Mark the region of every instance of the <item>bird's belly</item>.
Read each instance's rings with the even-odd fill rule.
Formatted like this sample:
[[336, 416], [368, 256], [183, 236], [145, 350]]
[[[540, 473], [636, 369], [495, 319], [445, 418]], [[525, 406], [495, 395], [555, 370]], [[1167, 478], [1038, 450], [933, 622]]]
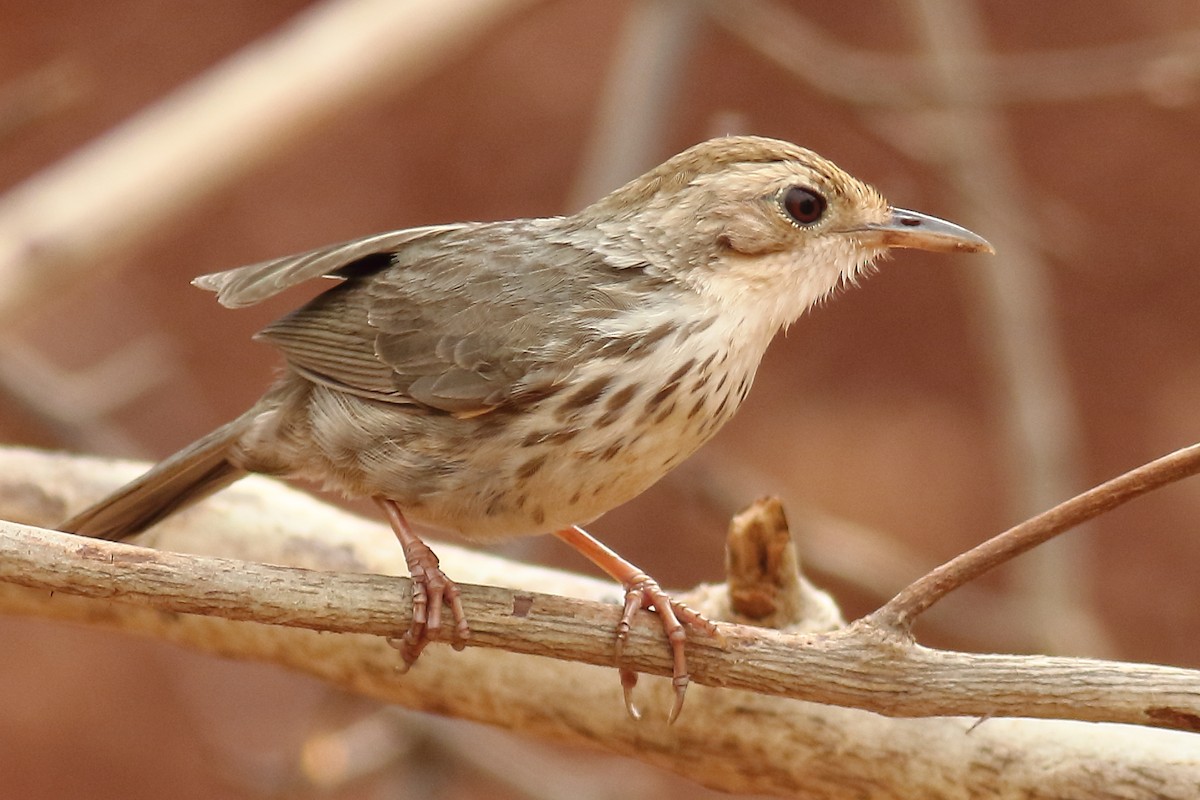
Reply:
[[658, 382], [613, 384], [588, 409], [568, 415], [558, 413], [553, 404], [568, 405], [570, 397], [551, 399], [541, 413], [523, 415], [471, 439], [473, 445], [455, 455], [462, 468], [433, 490], [396, 498], [413, 518], [481, 540], [549, 532], [575, 524], [584, 524], [639, 495], [703, 445], [732, 415], [748, 390], [753, 374], [752, 370], [706, 380], [694, 373], [674, 380], [671, 372], [659, 371]]
[[303, 397], [295, 396], [277, 416], [287, 421], [288, 436], [279, 436], [280, 425], [244, 440], [248, 462], [288, 465], [267, 471], [308, 479], [352, 497], [383, 496], [396, 501], [410, 519], [481, 541], [549, 532], [589, 521], [640, 494], [707, 441], [734, 412], [749, 388], [756, 361], [742, 369], [730, 370], [720, 352], [709, 358], [692, 358], [683, 363], [651, 364], [636, 372], [583, 376], [569, 388], [520, 411], [499, 410], [464, 420], [354, 397], [327, 387], [309, 385]]
[[471, 539], [487, 540], [549, 532], [577, 524], [584, 524], [641, 494], [700, 446], [706, 438], [688, 435], [685, 426], [661, 424], [642, 433], [586, 431], [566, 442], [523, 447], [514, 441], [491, 453], [491, 446], [463, 455], [460, 472], [440, 486], [430, 486], [428, 491], [396, 498], [409, 516], [428, 525], [453, 530]]

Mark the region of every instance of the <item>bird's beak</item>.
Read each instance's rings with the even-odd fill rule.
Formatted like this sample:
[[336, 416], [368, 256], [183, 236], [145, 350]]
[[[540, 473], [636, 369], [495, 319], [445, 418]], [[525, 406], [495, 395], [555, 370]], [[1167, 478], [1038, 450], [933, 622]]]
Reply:
[[939, 218], [900, 208], [890, 208], [890, 217], [884, 222], [866, 225], [860, 230], [878, 236], [879, 243], [887, 247], [908, 248], [937, 252], [994, 253], [994, 249], [990, 243], [970, 230]]

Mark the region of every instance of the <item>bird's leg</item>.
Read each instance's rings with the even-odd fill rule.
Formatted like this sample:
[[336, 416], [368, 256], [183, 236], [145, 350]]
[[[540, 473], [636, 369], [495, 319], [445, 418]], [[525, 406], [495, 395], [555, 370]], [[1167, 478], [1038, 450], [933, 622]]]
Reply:
[[[719, 638], [720, 633], [712, 622], [684, 604], [671, 599], [656, 581], [578, 526], [573, 526], [556, 532], [556, 536], [577, 550], [614, 579], [621, 583], [625, 590], [625, 602], [622, 616], [617, 628], [616, 655], [620, 659], [627, 639], [634, 613], [640, 609], [653, 609], [658, 615], [672, 651], [675, 696], [668, 720], [674, 722], [681, 710], [689, 680], [685, 658], [686, 633], [683, 622]], [[632, 701], [632, 691], [637, 681], [637, 672], [619, 667], [626, 708], [631, 717], [638, 719], [640, 715]]]
[[438, 558], [413, 530], [394, 501], [380, 496], [373, 498], [382, 509], [403, 549], [413, 584], [412, 623], [400, 640], [391, 641], [400, 651], [406, 670], [414, 663], [428, 643], [441, 627], [441, 608], [444, 603], [449, 605], [455, 624], [455, 636], [452, 646], [457, 650], [462, 650], [470, 634], [457, 585], [441, 571]]

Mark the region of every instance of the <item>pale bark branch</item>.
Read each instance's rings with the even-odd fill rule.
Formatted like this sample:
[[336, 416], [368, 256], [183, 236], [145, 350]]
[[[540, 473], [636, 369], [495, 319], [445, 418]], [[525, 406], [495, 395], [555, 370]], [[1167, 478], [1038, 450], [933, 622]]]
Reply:
[[[857, 708], [894, 716], [1036, 717], [1124, 723], [1200, 730], [1200, 675], [1191, 670], [1084, 659], [970, 654], [928, 649], [892, 636], [873, 625], [861, 623], [826, 633], [791, 634], [752, 626], [722, 624], [725, 646], [703, 636], [693, 636], [688, 650], [693, 682]], [[313, 570], [167, 552], [91, 539], [0, 521], [0, 580], [34, 589], [136, 604], [164, 612], [194, 614], [335, 633], [352, 633], [386, 637], [402, 632], [410, 623], [411, 581], [402, 577]], [[661, 626], [648, 612], [638, 618], [622, 661], [614, 661], [612, 635], [621, 614], [617, 605], [530, 591], [464, 584], [462, 600], [472, 627], [471, 645], [603, 666], [623, 665], [653, 675], [670, 676], [672, 666]]]
[[[890, 719], [860, 711], [779, 699], [765, 694], [850, 705], [892, 715], [1041, 716], [1195, 729], [1200, 723], [1200, 674], [1190, 670], [1079, 659], [980, 655], [929, 650], [863, 622], [826, 633], [789, 633], [729, 624], [725, 647], [695, 635], [688, 651], [695, 687], [677, 726], [662, 723], [671, 698], [668, 680], [650, 680], [638, 690], [649, 720], [638, 725], [624, 718], [611, 653], [617, 591], [607, 584], [438, 545], [447, 573], [467, 584], [464, 599], [477, 646], [460, 653], [434, 646], [406, 676], [396, 674], [397, 656], [382, 638], [405, 627], [407, 580], [383, 575], [404, 571], [399, 551], [385, 527], [347, 515], [270, 481], [249, 479], [161, 525], [151, 537], [158, 550], [86, 540], [14, 524], [0, 525], [0, 609], [13, 613], [102, 624], [227, 655], [278, 662], [378, 699], [567, 740], [601, 745], [729, 790], [849, 797], [938, 796], [965, 793], [980, 797], [1110, 797], [1113, 785], [1128, 786], [1127, 797], [1190, 797], [1200, 779], [1200, 751], [1195, 734], [1053, 721], [990, 719], [972, 731], [972, 718]], [[43, 524], [130, 476], [139, 466], [12, 450], [0, 452], [0, 514]], [[657, 624], [642, 618], [633, 632], [625, 664], [646, 673], [669, 674], [667, 651]], [[718, 586], [689, 599], [717, 617], [728, 615]], [[201, 550], [245, 559], [187, 556], [165, 551]], [[517, 654], [547, 655], [602, 666], [598, 668]], [[337, 572], [266, 566], [263, 562], [283, 563]]]

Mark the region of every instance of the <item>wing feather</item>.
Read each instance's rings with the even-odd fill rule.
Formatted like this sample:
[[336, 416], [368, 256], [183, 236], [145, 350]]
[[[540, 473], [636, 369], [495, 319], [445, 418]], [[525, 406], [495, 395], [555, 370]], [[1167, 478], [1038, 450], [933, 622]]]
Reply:
[[640, 270], [613, 266], [593, 250], [558, 232], [559, 218], [430, 227], [372, 237], [200, 279], [227, 306], [249, 305], [309, 278], [328, 274], [344, 281], [263, 330], [258, 337], [280, 348], [293, 368], [315, 382], [368, 398], [466, 418], [558, 391], [583, 358], [602, 349], [605, 340], [600, 323], [639, 302], [638, 280], [651, 280]]
[[463, 228], [467, 223], [421, 227], [379, 234], [320, 248], [304, 253], [270, 260], [226, 271], [200, 276], [193, 280], [194, 285], [216, 293], [218, 302], [229, 309], [250, 306], [310, 279], [321, 277], [346, 278], [339, 271], [348, 271], [355, 265], [382, 269], [388, 266], [387, 257], [396, 249], [408, 243], [447, 231]]

